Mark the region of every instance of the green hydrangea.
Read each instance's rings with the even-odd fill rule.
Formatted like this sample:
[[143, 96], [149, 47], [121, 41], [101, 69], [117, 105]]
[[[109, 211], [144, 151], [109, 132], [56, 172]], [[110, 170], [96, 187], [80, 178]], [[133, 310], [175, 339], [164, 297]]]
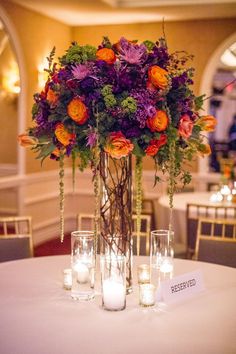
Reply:
[[69, 48], [66, 53], [65, 55], [60, 58], [60, 63], [63, 65], [71, 64], [76, 63], [84, 63], [88, 61], [93, 60], [96, 58], [96, 53], [97, 49], [94, 47], [90, 45], [81, 46], [74, 42]]
[[128, 96], [130, 97], [128, 97], [121, 102], [121, 104], [122, 108], [126, 110], [127, 112], [133, 114], [131, 113], [135, 113], [137, 109], [137, 105], [136, 100], [132, 97]]
[[101, 92], [103, 96], [111, 95], [112, 93], [112, 85], [106, 85], [102, 88]]
[[114, 107], [117, 103], [115, 96], [112, 94], [108, 94], [110, 95], [106, 95], [104, 98], [104, 101], [107, 108]]

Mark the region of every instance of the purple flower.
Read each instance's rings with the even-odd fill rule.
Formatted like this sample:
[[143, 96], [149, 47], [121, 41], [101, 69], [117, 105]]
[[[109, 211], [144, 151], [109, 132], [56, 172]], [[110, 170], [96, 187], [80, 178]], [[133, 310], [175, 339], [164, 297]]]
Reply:
[[97, 133], [90, 125], [89, 130], [89, 132], [87, 138], [87, 142], [86, 146], [89, 146], [91, 148], [95, 146], [96, 145], [97, 137]]
[[72, 73], [74, 77], [75, 78], [79, 80], [83, 80], [85, 78], [90, 75], [91, 72], [87, 65], [81, 64], [76, 64], [72, 69]]
[[119, 48], [121, 60], [122, 59], [125, 61], [130, 64], [138, 64], [136, 65], [143, 63], [147, 58], [147, 51], [146, 46], [142, 44], [140, 45], [128, 42], [124, 37], [122, 37], [119, 42], [120, 46]]

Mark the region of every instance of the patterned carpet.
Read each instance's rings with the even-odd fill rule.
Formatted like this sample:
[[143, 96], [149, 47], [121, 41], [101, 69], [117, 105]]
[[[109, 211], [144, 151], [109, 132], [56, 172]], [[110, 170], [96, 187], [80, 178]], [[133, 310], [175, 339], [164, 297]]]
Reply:
[[62, 244], [59, 237], [58, 237], [51, 240], [47, 241], [40, 245], [35, 247], [34, 250], [34, 256], [37, 257], [45, 256], [56, 255], [70, 254], [71, 250], [71, 238], [70, 233], [69, 235], [65, 235], [63, 243]]

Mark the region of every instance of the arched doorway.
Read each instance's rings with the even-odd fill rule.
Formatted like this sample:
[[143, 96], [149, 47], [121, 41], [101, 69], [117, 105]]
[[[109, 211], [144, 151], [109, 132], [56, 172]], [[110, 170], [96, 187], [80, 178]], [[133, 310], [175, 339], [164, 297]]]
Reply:
[[[220, 44], [212, 55], [206, 66], [206, 67], [203, 73], [200, 88], [200, 93], [205, 93], [208, 98], [212, 93], [212, 87], [213, 79], [219, 65], [220, 59], [225, 50], [229, 48], [232, 44], [236, 42], [236, 33], [234, 33]], [[200, 158], [198, 163], [199, 169], [199, 173], [203, 174], [209, 172], [209, 161], [206, 157], [205, 159]], [[205, 112], [209, 114], [210, 108], [210, 101], [206, 100], [204, 106]]]
[[[0, 5], [0, 19], [10, 39], [11, 45], [14, 51], [17, 62], [19, 68], [20, 84], [20, 91], [18, 99], [17, 120], [17, 133], [22, 133], [25, 129], [26, 105], [26, 92], [27, 80], [25, 71], [25, 67], [22, 50], [20, 44], [17, 33], [15, 29], [14, 25], [2, 5]], [[16, 141], [17, 156], [16, 173], [19, 176], [25, 174], [25, 150], [19, 147]], [[9, 144], [13, 142], [9, 142]]]

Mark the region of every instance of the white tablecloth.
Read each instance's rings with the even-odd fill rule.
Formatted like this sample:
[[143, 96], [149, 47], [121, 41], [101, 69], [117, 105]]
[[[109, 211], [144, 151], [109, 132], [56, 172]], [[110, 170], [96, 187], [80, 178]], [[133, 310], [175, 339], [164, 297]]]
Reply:
[[[167, 354], [236, 354], [236, 312], [235, 308], [236, 288], [236, 269], [210, 264], [176, 259], [174, 263], [176, 275], [201, 268], [203, 274], [206, 291], [188, 300], [174, 305], [145, 309], [138, 306], [138, 298], [137, 287], [135, 283], [134, 293], [127, 296], [127, 306], [124, 311], [116, 312], [105, 311], [101, 307], [101, 296], [96, 296], [94, 301], [82, 303], [71, 300], [70, 293], [62, 288], [62, 270], [69, 266], [70, 256], [54, 256], [14, 261], [0, 264], [1, 289], [0, 294], [0, 354], [150, 354], [154, 353]], [[138, 263], [148, 262], [148, 258], [140, 257]]]
[[[180, 193], [175, 195], [174, 198], [173, 219], [172, 223], [173, 229], [175, 233], [175, 242], [180, 243], [185, 245], [187, 244], [186, 225], [186, 211], [188, 203], [209, 204], [215, 205], [210, 202], [210, 197], [212, 194], [212, 192], [192, 192], [190, 193]], [[169, 221], [169, 196], [163, 196], [158, 200], [157, 213], [157, 223], [159, 229], [168, 229]]]

